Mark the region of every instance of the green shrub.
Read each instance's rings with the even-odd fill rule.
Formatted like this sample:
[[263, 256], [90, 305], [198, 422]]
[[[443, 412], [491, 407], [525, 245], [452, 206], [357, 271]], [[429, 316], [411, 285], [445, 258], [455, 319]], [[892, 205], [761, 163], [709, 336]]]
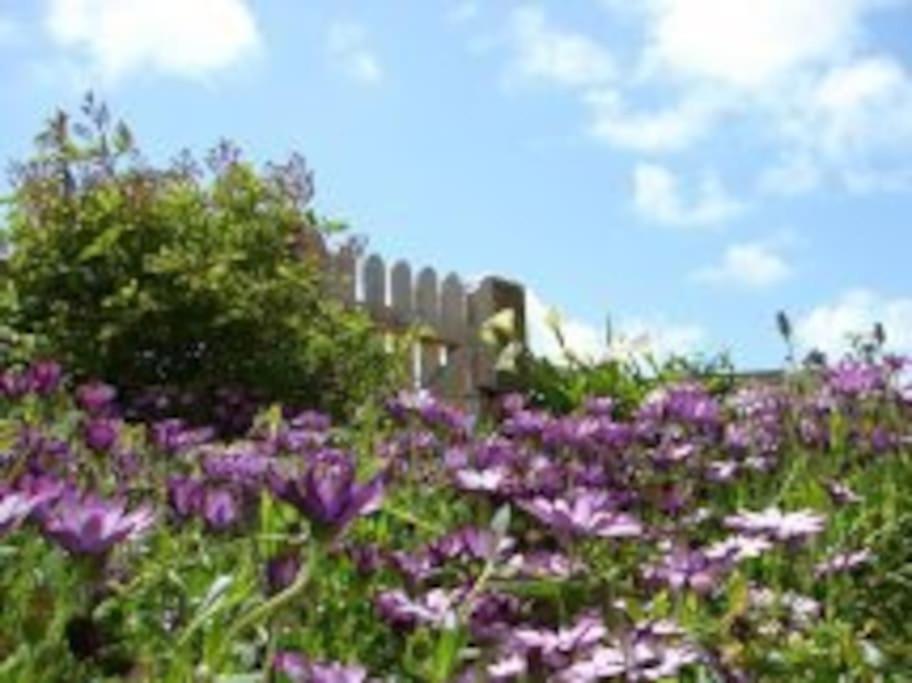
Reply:
[[81, 375], [99, 377], [126, 388], [155, 385], [204, 390], [225, 385], [247, 389], [261, 398], [344, 412], [389, 383], [391, 360], [368, 318], [327, 297], [327, 282], [312, 237], [336, 229], [309, 209], [313, 181], [300, 156], [259, 170], [241, 158], [237, 149], [226, 141], [215, 147], [202, 165], [186, 152], [164, 169], [145, 162], [124, 123], [113, 124], [104, 106], [88, 98], [77, 123], [61, 111], [36, 140], [36, 155], [14, 167], [7, 231], [10, 253], [6, 271], [8, 337], [37, 339], [39, 352], [52, 355]]

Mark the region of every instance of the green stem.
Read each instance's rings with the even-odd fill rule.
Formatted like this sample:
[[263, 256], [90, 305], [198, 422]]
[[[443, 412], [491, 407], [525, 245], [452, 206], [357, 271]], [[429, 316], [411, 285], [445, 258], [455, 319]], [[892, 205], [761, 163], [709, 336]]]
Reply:
[[443, 533], [444, 530], [439, 526], [421, 519], [406, 511], [394, 507], [386, 503], [383, 508], [383, 512], [388, 514], [393, 517], [405, 522], [411, 525], [436, 534]]
[[310, 562], [303, 568], [292, 583], [285, 589], [249, 611], [230, 627], [227, 634], [229, 640], [233, 639], [249, 628], [258, 624], [266, 619], [297, 597], [309, 583], [310, 575]]
[[226, 647], [240, 636], [247, 630], [269, 619], [272, 615], [297, 598], [308, 585], [316, 562], [316, 544], [312, 544], [309, 550], [306, 564], [301, 569], [293, 582], [283, 590], [252, 608], [235, 621], [228, 629], [218, 649], [217, 661], [220, 665]]

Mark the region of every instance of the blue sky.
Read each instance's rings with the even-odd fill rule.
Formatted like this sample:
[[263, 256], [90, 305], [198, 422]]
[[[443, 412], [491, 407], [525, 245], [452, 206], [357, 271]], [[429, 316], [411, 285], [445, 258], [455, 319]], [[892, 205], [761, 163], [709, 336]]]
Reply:
[[57, 106], [74, 107], [90, 87], [127, 119], [150, 156], [164, 160], [184, 146], [200, 151], [223, 135], [237, 140], [254, 159], [280, 158], [297, 149], [316, 172], [318, 210], [346, 220], [382, 254], [473, 276], [497, 272], [527, 284], [536, 346], [550, 350], [541, 325], [548, 306], [560, 308], [571, 342], [587, 352], [600, 353], [606, 313], [630, 338], [647, 331], [656, 350], [730, 350], [744, 366], [777, 365], [783, 352], [771, 321], [781, 307], [791, 312], [801, 344], [837, 352], [849, 331], [884, 322], [894, 347], [912, 352], [912, 38], [912, 3], [905, 0], [764, 0], [722, 3], [711, 0], [565, 0], [559, 3], [430, 1], [392, 2], [241, 0], [0, 0], [0, 160], [22, 157], [45, 117]]

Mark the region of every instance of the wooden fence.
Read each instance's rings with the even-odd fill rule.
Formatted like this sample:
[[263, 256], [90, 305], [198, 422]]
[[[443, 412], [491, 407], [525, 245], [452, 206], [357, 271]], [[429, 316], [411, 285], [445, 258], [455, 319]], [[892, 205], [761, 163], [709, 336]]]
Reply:
[[481, 341], [480, 332], [482, 324], [504, 310], [511, 310], [515, 337], [525, 342], [525, 292], [521, 285], [499, 277], [486, 277], [473, 289], [453, 272], [442, 277], [431, 267], [416, 270], [406, 261], [400, 260], [388, 265], [379, 254], [362, 255], [360, 249], [350, 245], [329, 251], [320, 235], [310, 233], [306, 252], [315, 253], [329, 271], [332, 294], [346, 304], [363, 308], [380, 327], [394, 335], [400, 335], [409, 329], [417, 332], [411, 351], [410, 381], [415, 388], [425, 388], [450, 400], [472, 408], [483, 407], [487, 401], [510, 388], [512, 378], [495, 367], [496, 351]]

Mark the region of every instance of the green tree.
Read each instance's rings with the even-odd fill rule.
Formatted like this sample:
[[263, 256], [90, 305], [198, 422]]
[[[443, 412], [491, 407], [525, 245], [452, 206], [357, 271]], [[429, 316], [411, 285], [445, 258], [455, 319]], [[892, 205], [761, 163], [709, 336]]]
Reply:
[[126, 124], [113, 122], [105, 106], [88, 96], [77, 121], [60, 111], [37, 138], [35, 156], [14, 166], [5, 237], [10, 247], [6, 271], [8, 323], [17, 333], [37, 340], [40, 352], [54, 355], [78, 375], [104, 378], [127, 389], [158, 385], [205, 390], [224, 385], [242, 387], [267, 400], [279, 400], [343, 413], [388, 384], [393, 363], [368, 319], [327, 296], [327, 283], [313, 235], [337, 230], [336, 224], [319, 218], [311, 208], [313, 178], [300, 156], [257, 170], [227, 141], [216, 146], [201, 164], [186, 151], [165, 168], [157, 168], [142, 157]]

